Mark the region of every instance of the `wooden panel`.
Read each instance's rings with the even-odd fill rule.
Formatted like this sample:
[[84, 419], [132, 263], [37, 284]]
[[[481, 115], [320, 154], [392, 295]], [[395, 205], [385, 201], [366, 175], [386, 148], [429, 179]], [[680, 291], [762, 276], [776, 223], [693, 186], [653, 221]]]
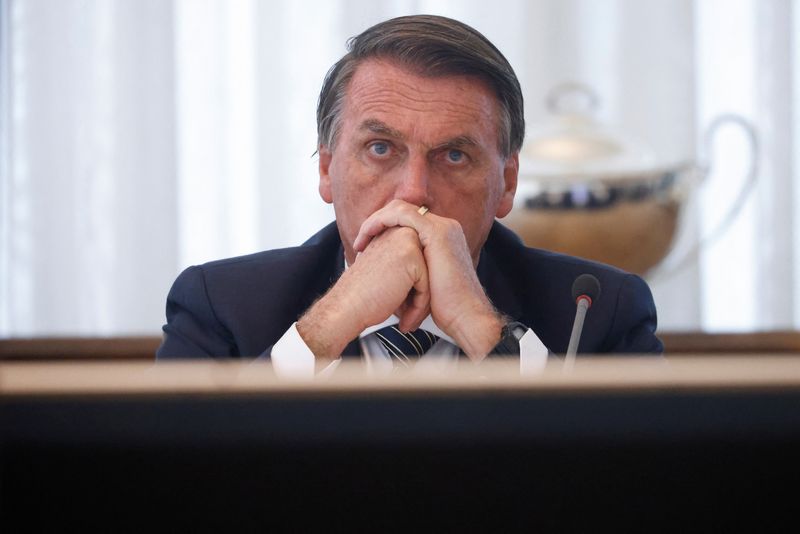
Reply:
[[702, 353], [711, 354], [778, 353], [782, 354], [800, 352], [800, 331], [767, 331], [765, 332], [741, 333], [668, 332], [662, 332], [658, 334], [664, 343], [667, 356], [674, 354], [695, 354]]
[[[102, 337], [16, 338], [0, 340], [0, 360], [132, 360], [153, 360], [155, 352], [161, 341], [160, 336], [143, 336], [139, 337]], [[769, 332], [739, 333], [667, 332], [660, 332], [659, 337], [664, 341], [666, 355], [715, 354], [777, 354], [800, 353], [800, 331], [771, 331]]]
[[16, 338], [0, 340], [0, 360], [96, 360], [113, 359], [154, 360], [155, 352], [161, 342], [161, 337], [150, 336], [140, 337], [85, 337], [63, 338]]
[[492, 359], [475, 366], [459, 366], [450, 372], [401, 370], [388, 377], [370, 374], [359, 361], [345, 361], [327, 378], [316, 380], [286, 380], [277, 375], [269, 363], [209, 360], [165, 362], [154, 366], [152, 362], [0, 362], [0, 403], [4, 398], [17, 396], [100, 395], [122, 396], [139, 395], [228, 395], [233, 394], [279, 396], [309, 395], [316, 399], [362, 394], [462, 396], [476, 392], [509, 394], [558, 395], [565, 393], [632, 392], [641, 391], [648, 394], [658, 391], [779, 390], [793, 390], [800, 393], [800, 355], [747, 358], [732, 356], [706, 356], [697, 354], [673, 357], [668, 366], [659, 358], [601, 357], [579, 359], [571, 370], [565, 373], [562, 360], [551, 360], [544, 369], [531, 373], [520, 373], [519, 363], [513, 360]]

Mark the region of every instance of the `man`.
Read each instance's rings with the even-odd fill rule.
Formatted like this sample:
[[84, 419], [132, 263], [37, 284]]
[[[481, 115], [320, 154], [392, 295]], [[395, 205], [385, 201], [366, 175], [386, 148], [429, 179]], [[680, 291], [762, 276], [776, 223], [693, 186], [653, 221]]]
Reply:
[[[580, 347], [582, 352], [661, 352], [662, 345], [655, 335], [656, 311], [648, 288], [640, 278], [600, 264], [524, 247], [515, 235], [495, 221], [511, 211], [517, 182], [519, 152], [524, 138], [523, 99], [517, 78], [504, 56], [480, 33], [457, 21], [431, 15], [396, 18], [376, 25], [349, 41], [349, 52], [327, 73], [317, 109], [320, 196], [334, 207], [337, 220], [299, 247], [265, 252], [188, 268], [176, 281], [168, 297], [164, 339], [157, 358], [271, 356], [274, 362], [309, 361], [324, 364], [345, 355], [362, 355], [369, 362], [387, 367], [412, 366], [418, 356], [479, 362], [489, 354], [529, 352], [563, 354], [566, 349], [576, 308], [570, 289], [576, 276], [589, 272], [601, 282], [602, 294], [587, 318]], [[420, 328], [425, 330], [405, 339], [396, 335]], [[400, 346], [407, 342], [416, 355]]]

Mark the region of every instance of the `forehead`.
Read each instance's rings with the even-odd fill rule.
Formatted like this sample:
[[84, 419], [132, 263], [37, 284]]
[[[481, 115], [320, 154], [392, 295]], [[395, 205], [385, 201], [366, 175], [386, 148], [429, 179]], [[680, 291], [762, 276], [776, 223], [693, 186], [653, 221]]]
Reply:
[[486, 82], [473, 76], [463, 75], [427, 77], [391, 62], [379, 60], [368, 60], [358, 66], [348, 85], [343, 108], [344, 127], [352, 133], [367, 123], [377, 121], [388, 125], [405, 135], [439, 136], [472, 134], [484, 137], [484, 141], [497, 143], [499, 104], [493, 92]]

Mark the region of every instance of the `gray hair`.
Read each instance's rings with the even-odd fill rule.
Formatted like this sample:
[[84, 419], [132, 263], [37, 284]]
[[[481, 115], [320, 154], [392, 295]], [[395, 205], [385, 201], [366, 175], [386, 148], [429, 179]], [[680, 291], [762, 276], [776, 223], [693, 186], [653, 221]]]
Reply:
[[473, 76], [486, 82], [496, 95], [500, 111], [499, 151], [506, 157], [520, 150], [524, 137], [525, 126], [522, 94], [519, 82], [511, 66], [503, 55], [486, 37], [466, 24], [445, 17], [426, 15], [397, 17], [380, 23], [349, 39], [347, 43], [348, 52], [327, 72], [319, 98], [317, 112], [318, 144], [333, 148], [340, 130], [342, 109], [347, 87], [359, 64], [369, 58], [390, 59], [424, 76], [434, 77], [458, 75]]

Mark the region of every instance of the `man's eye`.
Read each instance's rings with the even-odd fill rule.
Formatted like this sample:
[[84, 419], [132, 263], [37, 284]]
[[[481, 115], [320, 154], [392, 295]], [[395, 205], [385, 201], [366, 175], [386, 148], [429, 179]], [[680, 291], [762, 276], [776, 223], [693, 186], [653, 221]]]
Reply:
[[387, 155], [389, 151], [389, 147], [388, 143], [382, 142], [374, 142], [369, 147], [370, 152], [377, 156], [383, 156]]
[[452, 163], [461, 163], [464, 159], [465, 155], [462, 151], [455, 149], [450, 149], [447, 153], [447, 160]]

